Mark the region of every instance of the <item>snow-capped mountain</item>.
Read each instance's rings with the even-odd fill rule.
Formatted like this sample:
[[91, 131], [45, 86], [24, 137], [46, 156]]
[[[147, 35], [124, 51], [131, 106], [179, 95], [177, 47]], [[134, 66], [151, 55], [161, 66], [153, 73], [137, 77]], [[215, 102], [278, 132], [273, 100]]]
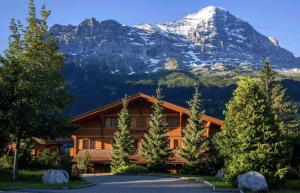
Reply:
[[223, 8], [209, 6], [174, 22], [160, 23], [155, 25], [147, 24], [141, 24], [133, 27], [122, 25], [116, 21], [110, 20], [99, 22], [93, 18], [84, 20], [78, 26], [66, 25], [55, 25], [50, 28], [50, 33], [52, 33], [58, 41], [61, 50], [67, 57], [67, 62], [75, 63], [78, 66], [84, 68], [92, 63], [97, 65], [111, 73], [124, 73], [128, 74], [141, 73], [148, 73], [155, 72], [160, 69], [164, 68], [164, 63], [170, 58], [177, 60], [180, 69], [186, 70], [203, 69], [222, 69], [247, 66], [254, 69], [258, 67], [265, 58], [269, 58], [276, 68], [299, 68], [300, 64], [300, 59], [295, 57], [292, 53], [280, 47], [277, 39], [273, 37], [267, 37], [259, 33], [248, 23], [236, 17]]

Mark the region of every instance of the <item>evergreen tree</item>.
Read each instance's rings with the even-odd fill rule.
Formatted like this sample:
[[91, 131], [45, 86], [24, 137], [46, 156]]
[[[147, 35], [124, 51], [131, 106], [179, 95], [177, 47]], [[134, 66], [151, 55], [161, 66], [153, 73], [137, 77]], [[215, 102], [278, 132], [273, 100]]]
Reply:
[[273, 187], [279, 185], [286, 171], [285, 167], [289, 156], [289, 148], [287, 150], [285, 141], [282, 136], [279, 128], [275, 121], [274, 115], [266, 97], [262, 92], [256, 81], [252, 79], [244, 79], [240, 81], [239, 80], [237, 89], [233, 92], [233, 97], [228, 103], [224, 112], [225, 118], [224, 125], [221, 132], [216, 135], [216, 144], [218, 149], [225, 160], [225, 164], [227, 171], [224, 178], [228, 181], [234, 182], [239, 174], [251, 171], [258, 171], [264, 175], [269, 183], [270, 187]]
[[272, 70], [272, 64], [267, 60], [265, 60], [262, 66], [260, 73], [260, 86], [262, 91], [268, 100], [270, 104], [275, 115], [275, 121], [279, 126], [283, 134], [287, 136], [292, 136], [299, 135], [300, 124], [296, 117], [297, 115], [297, 106], [293, 102], [289, 100], [288, 96], [286, 94], [286, 90], [282, 86], [279, 81], [276, 81], [275, 78], [276, 72]]
[[126, 96], [123, 100], [123, 107], [121, 111], [118, 115], [118, 129], [114, 134], [114, 140], [112, 154], [112, 162], [111, 167], [113, 172], [117, 170], [119, 168], [123, 166], [128, 166], [130, 163], [130, 155], [135, 152], [134, 139], [131, 137], [130, 132], [130, 128], [131, 126], [129, 113], [127, 108], [128, 106], [128, 100]]
[[207, 150], [212, 149], [211, 145], [212, 145], [210, 137], [205, 134], [206, 128], [205, 130], [204, 124], [202, 120], [200, 115], [204, 113], [201, 102], [201, 95], [199, 92], [198, 87], [196, 87], [195, 92], [192, 99], [188, 103], [190, 110], [188, 122], [184, 131], [182, 141], [182, 147], [180, 150], [180, 154], [182, 158], [187, 162], [184, 166], [184, 169], [186, 173], [203, 174], [209, 172], [213, 158], [213, 155]]
[[150, 170], [155, 171], [161, 171], [166, 170], [165, 163], [172, 154], [168, 147], [169, 146], [169, 142], [168, 138], [166, 134], [168, 130], [166, 124], [166, 118], [163, 112], [162, 101], [161, 90], [159, 86], [156, 91], [156, 96], [157, 100], [153, 106], [152, 105], [153, 111], [149, 124], [150, 126], [149, 132], [144, 135], [144, 137], [142, 145], [141, 150], [145, 158], [148, 162], [148, 166]]
[[18, 175], [18, 159], [19, 155], [20, 141], [32, 137], [48, 138], [49, 137], [53, 138], [58, 136], [67, 135], [74, 128], [68, 124], [68, 119], [62, 114], [66, 106], [71, 102], [72, 98], [70, 94], [65, 90], [66, 84], [62, 75], [62, 70], [64, 61], [54, 38], [48, 34], [48, 28], [46, 21], [51, 12], [43, 6], [41, 10], [41, 18], [37, 18], [34, 2], [31, 0], [29, 6], [29, 13], [27, 20], [28, 26], [24, 28], [20, 23], [12, 20], [10, 25], [11, 33], [9, 41], [9, 48], [5, 51], [5, 55], [1, 60], [2, 66], [0, 72], [0, 86], [1, 90], [0, 113], [0, 129], [8, 132], [10, 136], [10, 140], [15, 142], [15, 148], [13, 170], [13, 179], [16, 180]]

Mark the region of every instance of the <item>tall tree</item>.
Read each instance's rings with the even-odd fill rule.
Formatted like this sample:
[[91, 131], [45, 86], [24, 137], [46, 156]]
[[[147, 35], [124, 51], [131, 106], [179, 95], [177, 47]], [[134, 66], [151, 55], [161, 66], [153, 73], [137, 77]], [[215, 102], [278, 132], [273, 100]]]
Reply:
[[128, 110], [128, 99], [126, 95], [125, 98], [121, 101], [123, 101], [123, 107], [121, 111], [118, 115], [118, 128], [116, 132], [114, 134], [114, 140], [112, 154], [112, 162], [111, 167], [113, 172], [115, 171], [119, 168], [123, 166], [128, 166], [130, 163], [130, 156], [135, 150], [134, 140], [131, 136], [130, 133], [131, 128], [130, 118]]
[[266, 97], [254, 79], [244, 79], [240, 81], [239, 80], [237, 89], [233, 92], [233, 97], [226, 106], [226, 109], [224, 113], [225, 117], [224, 125], [221, 132], [216, 135], [216, 145], [220, 152], [224, 156], [226, 169], [225, 179], [229, 181], [234, 182], [237, 176], [242, 173], [250, 171], [257, 171], [263, 174], [268, 180], [270, 187], [273, 187], [279, 185], [286, 171], [285, 167], [287, 163], [289, 155], [289, 149], [286, 148], [286, 143], [282, 136], [279, 128], [275, 121], [274, 115]]
[[201, 119], [200, 115], [204, 113], [202, 106], [201, 99], [201, 95], [197, 87], [195, 87], [195, 92], [192, 99], [188, 103], [190, 110], [188, 122], [184, 131], [182, 141], [182, 146], [180, 150], [180, 155], [187, 162], [184, 166], [185, 172], [192, 173], [206, 173], [210, 167], [210, 163], [213, 157], [210, 151], [208, 151], [211, 147], [211, 140], [209, 136], [206, 136], [204, 123]]
[[286, 93], [286, 89], [284, 89], [280, 82], [275, 79], [276, 72], [272, 70], [272, 64], [266, 59], [263, 64], [261, 69], [259, 79], [260, 77], [260, 86], [262, 91], [268, 100], [270, 104], [275, 115], [275, 121], [279, 126], [284, 135], [291, 136], [299, 135], [300, 124], [296, 117], [297, 113], [297, 108], [295, 104], [289, 99]]
[[159, 85], [156, 91], [156, 101], [152, 107], [153, 108], [153, 112], [151, 116], [151, 119], [149, 123], [150, 127], [149, 131], [144, 136], [142, 144], [141, 150], [145, 158], [148, 162], [148, 166], [150, 170], [156, 171], [160, 171], [165, 170], [165, 163], [172, 154], [168, 147], [169, 147], [169, 140], [166, 134], [168, 130], [166, 124], [166, 118], [163, 112], [162, 101], [161, 89]]
[[72, 100], [71, 95], [65, 90], [66, 84], [61, 73], [64, 61], [63, 57], [59, 50], [56, 42], [54, 38], [47, 33], [48, 28], [46, 21], [51, 13], [43, 6], [40, 13], [41, 18], [36, 17], [35, 1], [31, 0], [29, 4], [29, 11], [27, 19], [27, 26], [24, 28], [20, 23], [12, 20], [10, 25], [11, 33], [9, 41], [9, 46], [1, 60], [2, 66], [0, 72], [0, 86], [1, 90], [0, 113], [1, 118], [0, 128], [7, 130], [10, 135], [10, 139], [15, 142], [15, 148], [13, 170], [13, 179], [16, 180], [18, 175], [18, 162], [20, 141], [30, 137], [53, 138], [59, 135], [66, 135], [73, 129], [68, 120], [63, 114], [64, 109]]

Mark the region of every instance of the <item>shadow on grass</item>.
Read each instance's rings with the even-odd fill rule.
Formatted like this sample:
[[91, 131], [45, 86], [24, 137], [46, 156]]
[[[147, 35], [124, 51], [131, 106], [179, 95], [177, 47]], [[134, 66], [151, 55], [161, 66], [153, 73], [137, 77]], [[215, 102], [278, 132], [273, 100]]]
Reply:
[[91, 183], [83, 179], [79, 178], [72, 179], [66, 184], [44, 184], [42, 183], [42, 179], [43, 171], [41, 170], [35, 170], [37, 171], [31, 170], [20, 170], [19, 172], [19, 176], [18, 181], [14, 182], [13, 180], [12, 182], [12, 176], [11, 171], [5, 170], [1, 170], [0, 173], [0, 190], [6, 190], [23, 188], [42, 189], [52, 189], [73, 188], [77, 188], [83, 186], [90, 185]]

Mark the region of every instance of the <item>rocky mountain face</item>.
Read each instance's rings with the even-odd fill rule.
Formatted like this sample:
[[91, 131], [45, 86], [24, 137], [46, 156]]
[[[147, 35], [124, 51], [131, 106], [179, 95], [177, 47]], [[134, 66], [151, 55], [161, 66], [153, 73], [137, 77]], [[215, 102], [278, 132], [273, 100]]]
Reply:
[[68, 25], [54, 25], [50, 28], [50, 32], [58, 41], [60, 49], [66, 56], [66, 62], [84, 70], [90, 65], [96, 68], [112, 74], [120, 74], [151, 73], [165, 68], [165, 62], [171, 59], [176, 59], [179, 69], [188, 71], [199, 70], [221, 70], [234, 68], [238, 67], [256, 69], [262, 62], [265, 58], [269, 58], [275, 68], [299, 68], [300, 64], [300, 59], [295, 57], [292, 53], [286, 50], [280, 46], [277, 39], [273, 37], [267, 37], [259, 33], [248, 23], [236, 17], [224, 9], [210, 6], [200, 10], [196, 13], [191, 14], [177, 21], [153, 25], [147, 24], [141, 24], [133, 27], [123, 25], [113, 20], [108, 20], [99, 22], [93, 18], [84, 20], [78, 26]]

